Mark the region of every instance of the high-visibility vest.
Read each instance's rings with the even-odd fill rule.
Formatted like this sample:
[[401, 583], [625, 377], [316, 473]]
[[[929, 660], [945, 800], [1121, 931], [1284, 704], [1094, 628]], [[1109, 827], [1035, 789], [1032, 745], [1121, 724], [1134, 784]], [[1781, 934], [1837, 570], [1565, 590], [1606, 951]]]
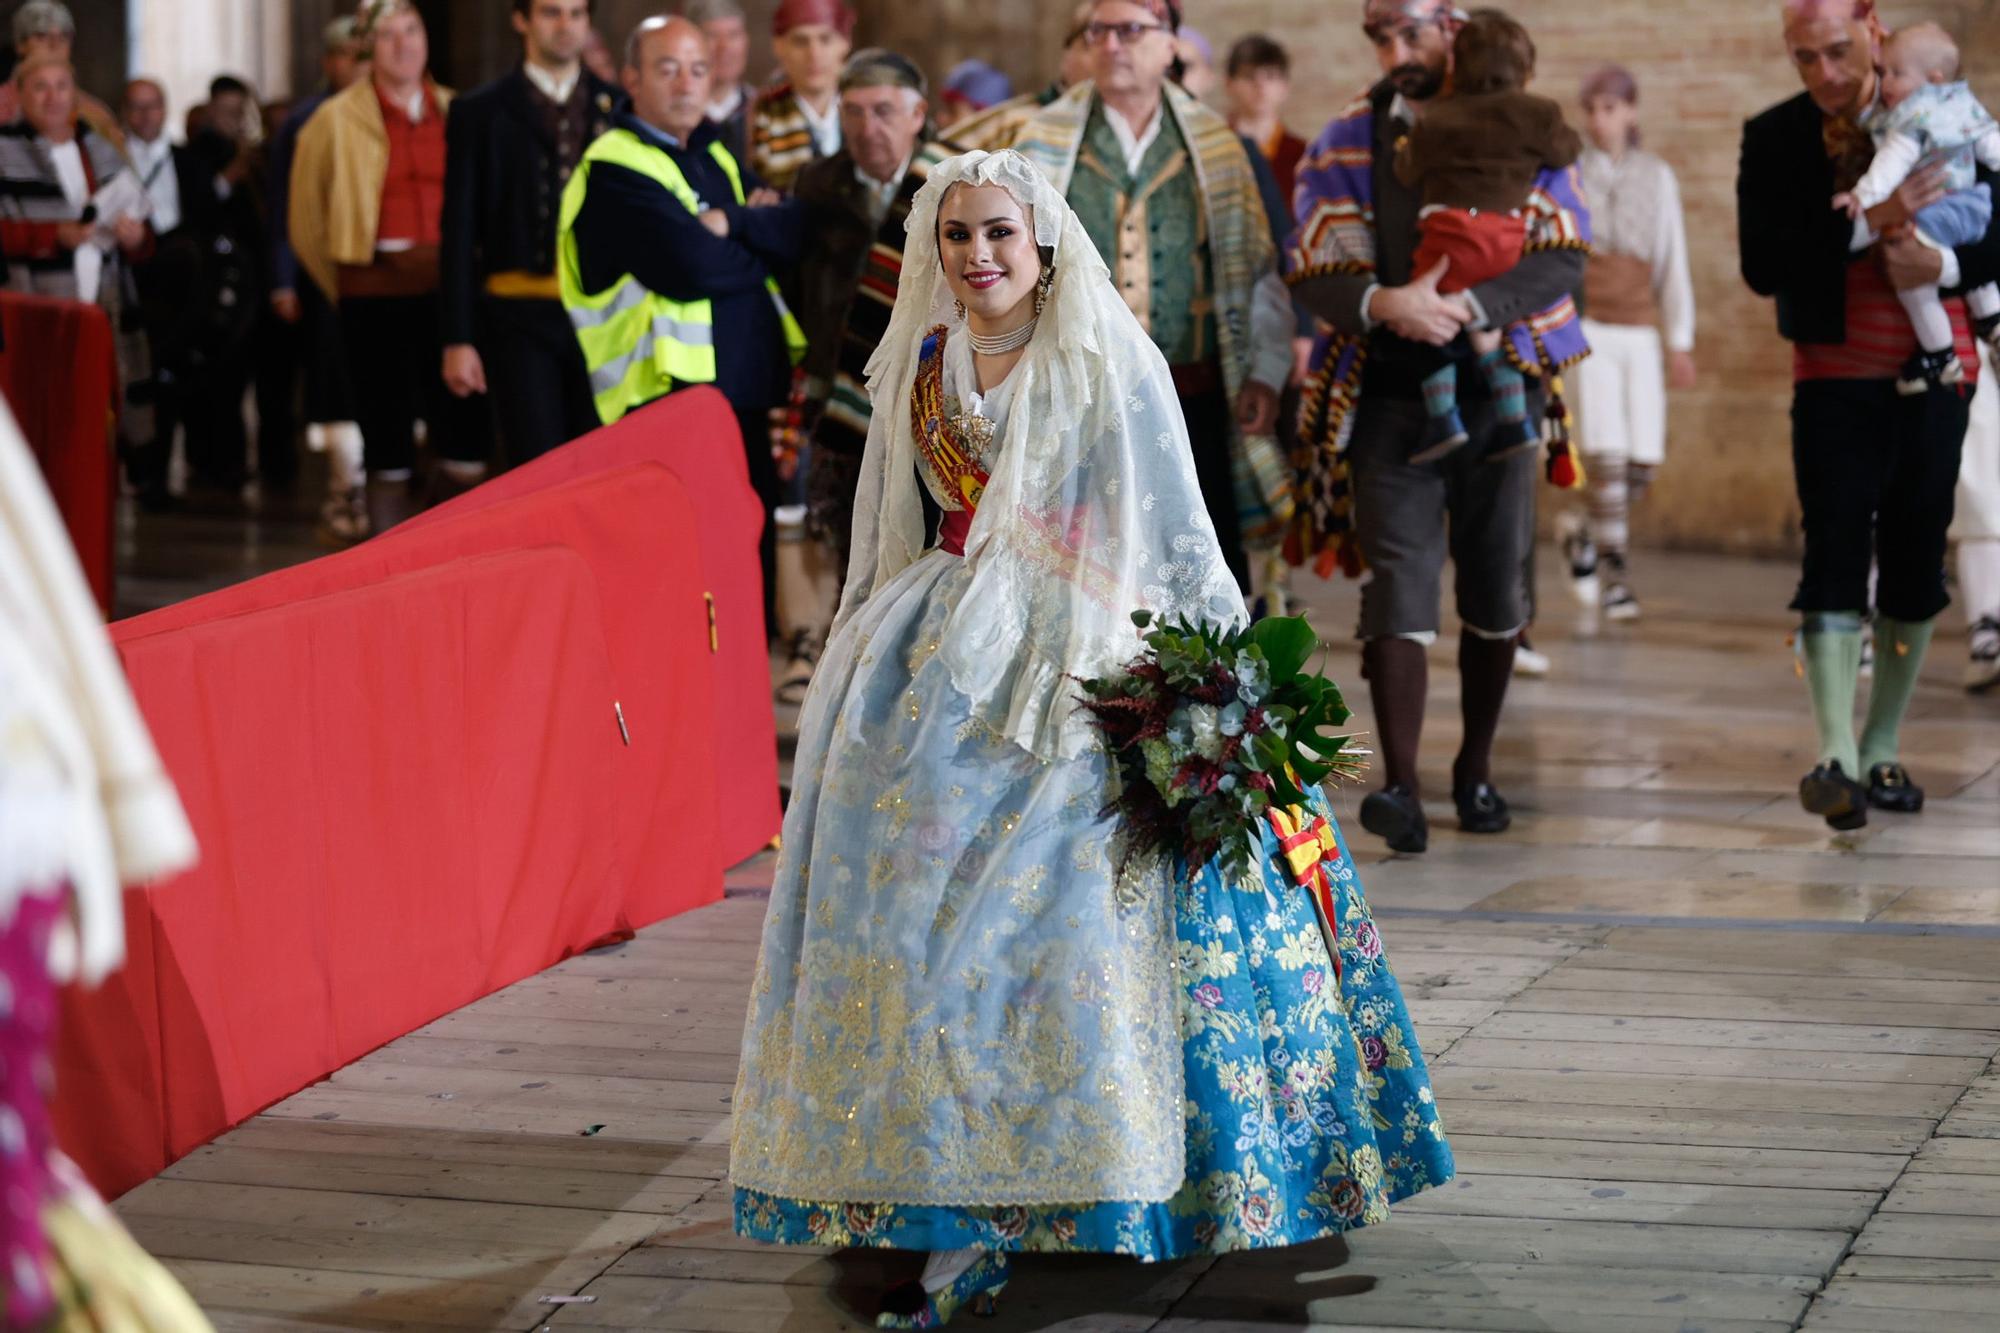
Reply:
[[[675, 301], [648, 289], [628, 272], [599, 293], [583, 290], [573, 229], [584, 202], [592, 163], [602, 162], [626, 168], [661, 184], [692, 212], [700, 212], [703, 203], [671, 155], [628, 130], [612, 129], [588, 146], [564, 191], [559, 217], [557, 266], [563, 304], [581, 344], [599, 417], [609, 426], [630, 410], [664, 395], [678, 383], [711, 383], [717, 376], [712, 304], [709, 300]], [[765, 283], [780, 315], [792, 364], [802, 361], [806, 346], [804, 332], [785, 304], [774, 279]], [[745, 201], [740, 169], [720, 141], [709, 144], [709, 153], [728, 178], [737, 204]]]

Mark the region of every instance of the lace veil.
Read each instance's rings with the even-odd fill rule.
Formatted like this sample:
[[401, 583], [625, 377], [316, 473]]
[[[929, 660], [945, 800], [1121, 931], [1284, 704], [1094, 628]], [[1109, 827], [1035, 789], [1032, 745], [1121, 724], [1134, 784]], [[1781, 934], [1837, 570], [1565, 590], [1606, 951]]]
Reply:
[[956, 184], [1000, 185], [1031, 212], [1037, 242], [1054, 256], [1053, 284], [1038, 329], [1010, 378], [1017, 383], [985, 492], [967, 537], [965, 555], [975, 573], [940, 639], [939, 654], [980, 720], [1044, 760], [1075, 756], [1092, 738], [1070, 677], [1099, 675], [1130, 657], [1140, 645], [1129, 615], [1135, 608], [1233, 625], [1246, 620], [1245, 605], [1221, 555], [1199, 488], [1179, 401], [1163, 357], [1119, 296], [1081, 221], [1040, 171], [1018, 152], [966, 152], [934, 167], [912, 207], [894, 314], [866, 373], [874, 414], [857, 491], [849, 573], [834, 631], [924, 552], [924, 528], [911, 395], [923, 338], [937, 324], [965, 336], [938, 258], [937, 217], [944, 195]]

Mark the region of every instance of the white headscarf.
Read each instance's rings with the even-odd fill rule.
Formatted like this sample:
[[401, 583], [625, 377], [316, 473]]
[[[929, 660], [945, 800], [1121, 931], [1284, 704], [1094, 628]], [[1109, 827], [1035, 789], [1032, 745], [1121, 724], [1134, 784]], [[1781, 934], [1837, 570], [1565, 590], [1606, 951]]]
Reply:
[[1248, 618], [1202, 499], [1179, 401], [1165, 360], [1116, 291], [1104, 263], [1076, 215], [1039, 170], [1017, 151], [966, 153], [934, 167], [912, 206], [894, 314], [866, 373], [875, 408], [857, 492], [849, 573], [835, 632], [875, 593], [923, 554], [924, 532], [911, 394], [924, 337], [937, 324], [965, 337], [939, 258], [936, 217], [945, 194], [957, 184], [1002, 186], [1032, 215], [1037, 244], [1053, 254], [1054, 278], [1039, 327], [1010, 377], [1014, 397], [964, 551], [975, 573], [939, 643], [954, 684], [981, 719], [1041, 758], [1073, 757], [1092, 740], [1087, 718], [1075, 708], [1076, 678], [1103, 675], [1141, 647], [1129, 614], [1137, 608], [1233, 626]]

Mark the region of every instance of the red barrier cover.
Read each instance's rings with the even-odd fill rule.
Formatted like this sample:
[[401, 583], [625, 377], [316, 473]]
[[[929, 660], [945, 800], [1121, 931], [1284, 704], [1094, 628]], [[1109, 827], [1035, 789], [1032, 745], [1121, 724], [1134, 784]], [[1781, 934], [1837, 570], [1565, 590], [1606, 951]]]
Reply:
[[776, 738], [759, 554], [763, 508], [749, 482], [737, 421], [724, 396], [704, 386], [673, 394], [421, 515], [389, 534], [389, 538], [565, 480], [643, 461], [657, 461], [676, 473], [694, 503], [706, 590], [714, 595], [719, 652], [713, 660], [719, 738], [727, 760], [718, 776], [721, 850], [725, 864], [737, 864], [764, 849], [781, 826]]
[[57, 1120], [65, 1145], [107, 1193], [121, 1193], [226, 1128], [386, 1042], [600, 939], [719, 898], [711, 666], [692, 504], [667, 470], [652, 463], [579, 479], [116, 625], [114, 632], [139, 701], [194, 821], [204, 859], [193, 873], [128, 898], [132, 962], [105, 990], [70, 995], [59, 1054]]
[[38, 459], [94, 594], [108, 615], [112, 598], [116, 469], [109, 430], [117, 407], [117, 372], [111, 326], [104, 310], [92, 304], [0, 291], [0, 386]]

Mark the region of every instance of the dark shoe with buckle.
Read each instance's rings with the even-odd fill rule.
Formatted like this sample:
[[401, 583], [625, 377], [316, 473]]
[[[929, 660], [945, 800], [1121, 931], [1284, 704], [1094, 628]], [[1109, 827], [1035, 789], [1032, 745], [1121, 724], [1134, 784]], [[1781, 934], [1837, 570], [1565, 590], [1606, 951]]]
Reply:
[[1965, 371], [1954, 350], [1949, 349], [1938, 352], [1920, 351], [1906, 362], [1896, 383], [1897, 393], [1904, 396], [1916, 396], [1933, 388], [1962, 386], [1966, 379]]
[[1822, 817], [1831, 828], [1840, 831], [1850, 831], [1866, 826], [1869, 791], [1847, 776], [1838, 760], [1826, 760], [1816, 767], [1800, 782], [1799, 793], [1802, 806], [1808, 812]]
[[1511, 827], [1511, 813], [1507, 801], [1490, 783], [1482, 782], [1454, 790], [1454, 798], [1461, 831], [1474, 834], [1497, 834]]
[[1419, 799], [1407, 787], [1395, 785], [1370, 794], [1360, 805], [1360, 820], [1365, 830], [1385, 840], [1392, 851], [1407, 854], [1420, 854], [1428, 849], [1428, 823]]
[[1867, 797], [1868, 804], [1880, 810], [1898, 813], [1916, 813], [1922, 810], [1925, 800], [1924, 790], [1912, 782], [1905, 768], [1899, 763], [1875, 764], [1870, 770]]

